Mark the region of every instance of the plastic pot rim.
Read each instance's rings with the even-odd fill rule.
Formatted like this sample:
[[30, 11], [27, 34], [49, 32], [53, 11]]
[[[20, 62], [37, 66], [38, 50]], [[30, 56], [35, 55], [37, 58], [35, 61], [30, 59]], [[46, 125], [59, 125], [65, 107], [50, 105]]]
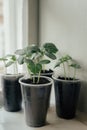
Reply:
[[52, 74], [52, 78], [57, 81], [61, 82], [65, 82], [70, 83], [68, 82], [73, 83], [81, 82], [81, 80], [79, 79], [68, 80], [58, 79], [58, 77], [56, 77], [53, 75]]
[[[20, 84], [26, 86], [39, 88], [38, 87], [44, 86], [48, 86], [53, 84], [53, 80], [50, 78], [46, 76], [39, 76], [42, 78], [49, 79], [47, 80], [51, 82], [50, 83], [40, 84], [34, 84], [24, 83], [22, 80], [24, 79], [25, 80], [29, 79], [29, 77], [25, 78], [25, 77], [20, 78], [19, 81]], [[39, 77], [37, 76], [32, 76], [35, 77]]]

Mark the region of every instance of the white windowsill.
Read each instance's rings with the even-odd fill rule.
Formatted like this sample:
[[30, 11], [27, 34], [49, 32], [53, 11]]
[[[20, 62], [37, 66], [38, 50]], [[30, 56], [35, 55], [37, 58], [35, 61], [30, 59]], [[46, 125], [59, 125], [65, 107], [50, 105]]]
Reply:
[[80, 117], [80, 115], [75, 118], [76, 119], [69, 120], [65, 120], [57, 117], [55, 112], [55, 108], [51, 108], [48, 112], [47, 119], [48, 124], [45, 126], [37, 128], [33, 128], [26, 125], [24, 117], [24, 115], [23, 111], [17, 112], [7, 112], [2, 108], [0, 111], [0, 130], [50, 130], [48, 129], [53, 130], [75, 130], [79, 129], [80, 130], [87, 130], [87, 118], [84, 117], [84, 114], [79, 113], [82, 115]]

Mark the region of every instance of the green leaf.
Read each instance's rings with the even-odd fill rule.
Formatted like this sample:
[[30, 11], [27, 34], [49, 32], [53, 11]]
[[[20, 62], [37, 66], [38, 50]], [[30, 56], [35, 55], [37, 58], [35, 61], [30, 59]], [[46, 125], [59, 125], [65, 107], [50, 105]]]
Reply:
[[9, 54], [4, 57], [9, 58], [13, 61], [16, 61], [17, 60], [15, 55]]
[[82, 67], [78, 64], [74, 63], [73, 62], [70, 66], [77, 69], [80, 69]]
[[70, 60], [72, 60], [72, 58], [68, 55], [64, 56], [63, 57], [59, 59], [61, 63], [66, 62]]
[[60, 66], [61, 64], [61, 62], [59, 62], [53, 67], [55, 68]]
[[9, 54], [8, 54], [4, 57], [13, 57], [15, 55]]
[[34, 62], [30, 59], [26, 57], [25, 56], [24, 62], [30, 64], [28, 63], [32, 63]]
[[32, 73], [36, 75], [36, 74], [40, 72], [42, 68], [42, 65], [38, 63], [36, 65], [32, 60], [28, 59], [26, 61], [28, 68]]
[[17, 59], [19, 64], [23, 64], [24, 62], [24, 57], [23, 56], [19, 56], [18, 59]]
[[29, 46], [25, 48], [26, 55], [27, 57], [31, 57], [34, 53], [36, 53], [40, 52], [40, 50], [38, 46], [32, 45], [33, 46]]
[[67, 60], [72, 60], [72, 57], [68, 55], [65, 56]]
[[40, 52], [40, 50], [38, 46], [32, 46], [30, 47], [31, 53], [35, 53]]
[[14, 54], [11, 58], [11, 60], [16, 61], [16, 56]]
[[29, 57], [32, 55], [30, 47], [29, 46], [25, 48], [25, 55]]
[[43, 64], [49, 64], [50, 62], [50, 60], [42, 60], [38, 63]]
[[0, 61], [5, 61], [9, 59], [4, 58], [0, 58]]
[[53, 54], [51, 53], [47, 53], [46, 51], [45, 55], [53, 60], [57, 59], [55, 58], [57, 57]]
[[35, 69], [35, 64], [32, 60], [28, 59], [24, 62], [26, 62], [29, 70], [34, 74], [36, 74], [36, 69], [35, 71], [36, 67]]
[[14, 62], [12, 61], [10, 61], [6, 63], [5, 67], [7, 67], [11, 66]]
[[16, 56], [11, 54], [9, 54], [5, 56], [5, 58], [9, 58], [13, 61], [16, 61]]
[[29, 58], [33, 55], [32, 54], [30, 50], [27, 50], [26, 53], [26, 57], [30, 57]]
[[35, 65], [35, 73], [38, 74], [42, 69], [42, 65], [38, 63]]
[[56, 53], [58, 50], [56, 46], [52, 43], [46, 43], [42, 46], [44, 47], [46, 52], [51, 53]]
[[20, 55], [25, 55], [25, 50], [23, 49], [19, 49], [15, 51], [15, 54]]

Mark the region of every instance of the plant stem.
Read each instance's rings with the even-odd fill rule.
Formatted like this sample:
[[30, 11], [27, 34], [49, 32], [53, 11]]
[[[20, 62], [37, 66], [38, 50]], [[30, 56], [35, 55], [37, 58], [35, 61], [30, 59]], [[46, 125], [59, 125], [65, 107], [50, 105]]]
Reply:
[[68, 72], [68, 79], [70, 76], [70, 69], [69, 62], [67, 60]]
[[35, 83], [35, 77], [33, 77], [33, 83]]
[[[42, 67], [44, 74], [45, 72], [45, 64], [43, 64]], [[43, 54], [41, 59], [44, 60], [44, 56]]]
[[37, 83], [39, 83], [40, 78], [40, 74], [41, 72], [40, 70], [38, 77]]
[[32, 77], [30, 71], [27, 64], [26, 64], [28, 72], [27, 70], [27, 72], [30, 76], [31, 79]]
[[5, 66], [6, 64], [4, 60], [3, 63], [4, 61], [5, 72], [7, 75], [7, 68]]
[[76, 74], [76, 68], [74, 68], [74, 73], [73, 80], [75, 80]]
[[66, 79], [66, 75], [65, 66], [63, 62], [64, 73], [65, 81]]
[[18, 71], [17, 62], [15, 62], [15, 73], [18, 74]]
[[45, 63], [43, 66], [43, 71], [45, 74]]

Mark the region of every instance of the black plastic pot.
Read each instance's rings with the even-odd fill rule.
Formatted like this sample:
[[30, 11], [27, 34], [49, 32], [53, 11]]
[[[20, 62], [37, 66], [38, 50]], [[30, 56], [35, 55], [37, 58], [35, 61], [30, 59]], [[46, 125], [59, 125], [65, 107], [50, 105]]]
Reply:
[[53, 72], [53, 70], [50, 69], [48, 70], [43, 71], [42, 69], [41, 74], [42, 76], [46, 76], [52, 78]]
[[4, 105], [5, 110], [9, 111], [10, 112], [15, 112], [21, 110], [22, 106], [21, 108], [22, 102], [22, 98], [21, 89], [20, 85], [18, 81], [19, 81], [19, 77], [20, 79], [23, 75], [20, 74], [16, 75], [12, 75], [6, 74], [8, 75], [3, 75], [2, 78], [3, 91]]
[[64, 80], [58, 79], [53, 76], [54, 82], [55, 93], [56, 107], [56, 111], [58, 116], [62, 118], [69, 119], [71, 119], [75, 117], [77, 105], [79, 96], [80, 89], [81, 85], [80, 80]]
[[[42, 76], [46, 76], [52, 78], [53, 72], [53, 70], [50, 69], [48, 70], [43, 71], [42, 69], [41, 74]], [[50, 106], [50, 101], [48, 107], [49, 109]]]
[[27, 81], [27, 79], [21, 78], [19, 81], [21, 85], [22, 89], [22, 91], [24, 102], [24, 107], [26, 122], [26, 124], [33, 127], [37, 127], [44, 126], [46, 123], [46, 118], [49, 102], [51, 89], [52, 83], [52, 79], [44, 76], [39, 77], [42, 78], [43, 78], [47, 80], [49, 82], [45, 84], [30, 84], [26, 83]]

